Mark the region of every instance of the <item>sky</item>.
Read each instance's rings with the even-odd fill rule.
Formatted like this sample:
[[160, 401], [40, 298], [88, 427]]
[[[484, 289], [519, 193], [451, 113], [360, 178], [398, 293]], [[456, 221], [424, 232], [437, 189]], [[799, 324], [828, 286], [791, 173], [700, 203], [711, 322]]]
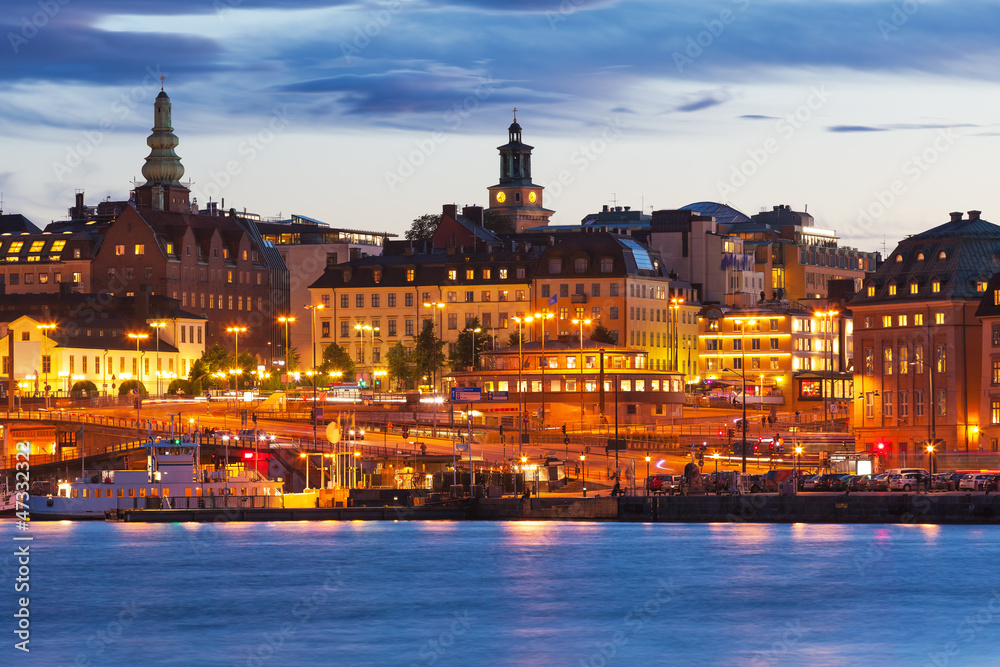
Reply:
[[985, 219], [1000, 223], [1000, 188], [995, 187], [1000, 151], [999, 4], [992, 2], [898, 0], [874, 3], [842, 0], [409, 0], [358, 2], [327, 0], [5, 0], [0, 23], [0, 191], [4, 213], [22, 213], [40, 226], [65, 217], [76, 190], [85, 190], [87, 202], [125, 199], [143, 164], [161, 75], [172, 101], [177, 150], [200, 206], [210, 199], [268, 217], [301, 214], [341, 227], [400, 233], [420, 214], [439, 212], [443, 203], [487, 205], [487, 188], [499, 179], [498, 152], [515, 106], [525, 142], [534, 146], [532, 173], [556, 224], [573, 224], [606, 204], [651, 210], [678, 208], [695, 201], [720, 201], [751, 214], [783, 203], [814, 215], [817, 226], [838, 231], [842, 244], [873, 251], [948, 220], [949, 211], [981, 210]]

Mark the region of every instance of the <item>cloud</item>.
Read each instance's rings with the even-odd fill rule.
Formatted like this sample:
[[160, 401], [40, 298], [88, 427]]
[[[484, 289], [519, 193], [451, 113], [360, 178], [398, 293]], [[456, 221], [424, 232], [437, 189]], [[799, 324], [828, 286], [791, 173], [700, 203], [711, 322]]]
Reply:
[[732, 98], [726, 91], [715, 91], [714, 92], [704, 93], [697, 99], [687, 102], [676, 107], [676, 111], [688, 113], [701, 110], [722, 104], [728, 101]]
[[899, 130], [949, 129], [949, 128], [972, 127], [979, 127], [973, 124], [961, 123], [963, 124], [890, 124], [878, 126], [854, 125], [837, 125], [826, 128], [828, 131], [838, 133], [865, 132], [879, 132]]
[[885, 131], [887, 128], [882, 128], [859, 125], [838, 125], [829, 127], [827, 131], [838, 133], [869, 132], [876, 132]]
[[753, 120], [778, 120], [778, 117], [766, 115], [756, 114], [746, 114], [739, 116], [740, 119]]

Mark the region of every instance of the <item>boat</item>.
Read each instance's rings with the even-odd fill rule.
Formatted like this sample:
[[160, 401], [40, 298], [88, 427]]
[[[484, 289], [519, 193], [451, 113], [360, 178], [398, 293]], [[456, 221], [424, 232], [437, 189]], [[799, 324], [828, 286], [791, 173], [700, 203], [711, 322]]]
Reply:
[[9, 488], [6, 481], [0, 487], [0, 517], [12, 516], [16, 513], [18, 494]]
[[179, 438], [153, 441], [145, 444], [147, 463], [145, 470], [122, 470], [100, 471], [71, 482], [59, 482], [56, 494], [30, 496], [28, 503], [31, 520], [59, 520], [104, 519], [110, 510], [212, 509], [282, 507], [282, 480], [271, 481], [257, 471], [233, 465], [221, 470], [197, 470], [198, 444]]

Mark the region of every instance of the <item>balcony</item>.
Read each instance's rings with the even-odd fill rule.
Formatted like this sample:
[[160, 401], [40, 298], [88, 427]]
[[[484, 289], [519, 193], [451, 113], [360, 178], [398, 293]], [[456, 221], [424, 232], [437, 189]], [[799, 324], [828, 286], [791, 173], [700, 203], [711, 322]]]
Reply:
[[571, 297], [571, 303], [576, 304], [587, 304], [587, 295], [583, 294], [572, 294]]

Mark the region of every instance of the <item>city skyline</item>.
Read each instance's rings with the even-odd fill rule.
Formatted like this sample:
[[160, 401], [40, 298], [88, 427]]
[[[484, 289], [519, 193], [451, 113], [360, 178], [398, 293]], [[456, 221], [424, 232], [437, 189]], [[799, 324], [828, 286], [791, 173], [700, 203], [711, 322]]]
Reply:
[[124, 199], [145, 158], [153, 100], [165, 75], [182, 162], [202, 208], [209, 198], [267, 216], [306, 214], [337, 226], [401, 233], [420, 214], [438, 212], [442, 203], [486, 204], [486, 190], [497, 178], [496, 146], [503, 143], [514, 106], [534, 155], [534, 176], [554, 213], [552, 224], [573, 224], [605, 204], [664, 209], [704, 200], [726, 202], [749, 215], [780, 203], [813, 213], [819, 226], [838, 230], [843, 243], [872, 251], [945, 221], [948, 211], [978, 209], [993, 220], [989, 149], [997, 128], [987, 110], [998, 93], [986, 64], [995, 46], [996, 10], [983, 3], [903, 4], [735, 2], [685, 3], [668, 7], [639, 1], [478, 3], [423, 2], [373, 3], [252, 1], [176, 2], [166, 8], [109, 0], [77, 4], [16, 2], [4, 24], [3, 134], [11, 160], [0, 171], [4, 213], [23, 213], [40, 226], [64, 217], [76, 189], [86, 189], [88, 201]]

